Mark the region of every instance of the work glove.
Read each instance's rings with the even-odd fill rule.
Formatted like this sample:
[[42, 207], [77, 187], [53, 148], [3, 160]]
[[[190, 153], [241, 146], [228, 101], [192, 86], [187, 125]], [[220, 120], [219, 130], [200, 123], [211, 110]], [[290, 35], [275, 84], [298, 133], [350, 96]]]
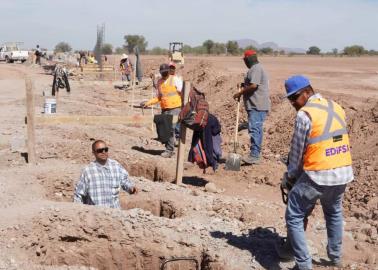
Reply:
[[281, 187], [284, 189], [285, 189], [289, 191], [291, 190], [295, 183], [295, 178], [289, 178], [288, 173], [289, 172], [285, 172], [283, 175], [281, 183]]
[[129, 190], [129, 194], [137, 194], [138, 193], [138, 189], [136, 187], [133, 187]]
[[140, 106], [143, 108], [147, 107], [146, 106], [146, 101], [144, 101], [140, 103]]
[[241, 95], [242, 95], [239, 91], [237, 94], [236, 92], [233, 96], [233, 97], [236, 101], [240, 101]]

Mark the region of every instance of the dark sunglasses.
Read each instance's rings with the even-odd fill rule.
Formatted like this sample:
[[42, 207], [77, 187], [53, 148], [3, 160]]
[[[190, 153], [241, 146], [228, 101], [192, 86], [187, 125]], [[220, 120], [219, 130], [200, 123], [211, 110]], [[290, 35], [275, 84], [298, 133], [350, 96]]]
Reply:
[[103, 152], [107, 153], [109, 149], [110, 148], [106, 147], [104, 148], [100, 148], [95, 150], [96, 153], [103, 153]]
[[295, 101], [300, 97], [303, 92], [304, 91], [301, 91], [297, 93], [288, 97], [289, 100], [291, 101]]

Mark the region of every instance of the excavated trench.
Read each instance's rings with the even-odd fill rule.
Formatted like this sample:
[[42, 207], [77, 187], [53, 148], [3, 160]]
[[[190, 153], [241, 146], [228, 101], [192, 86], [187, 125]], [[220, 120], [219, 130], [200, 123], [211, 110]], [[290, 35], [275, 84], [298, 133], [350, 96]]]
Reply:
[[[158, 198], [155, 196], [140, 194], [137, 196], [129, 196], [121, 191], [120, 197], [121, 207], [123, 210], [127, 210], [131, 209], [138, 208], [151, 212], [155, 216], [162, 217], [172, 219], [183, 216], [184, 210], [180, 208], [171, 200], [167, 198]], [[42, 184], [46, 191], [45, 193], [47, 198], [54, 201], [63, 202], [73, 202], [73, 197], [74, 187], [71, 178], [64, 177], [57, 179], [51, 183], [49, 180], [41, 175], [37, 178], [39, 178]]]
[[[54, 213], [48, 215], [43, 219], [39, 219], [32, 234], [35, 239], [28, 241], [27, 249], [33, 253], [36, 261], [44, 265], [89, 266], [95, 269], [162, 269], [169, 270], [190, 269], [219, 270], [224, 269], [221, 265], [210, 258], [203, 246], [178, 245], [177, 242], [163, 238], [154, 238], [144, 230], [129, 228], [125, 235], [122, 231], [123, 222], [118, 225], [118, 220], [105, 217], [98, 218], [95, 214], [89, 214], [84, 218], [67, 218]], [[174, 202], [168, 193], [156, 195], [149, 192], [140, 191], [137, 196], [131, 196], [121, 193], [121, 208], [128, 211], [137, 208], [150, 212], [153, 216], [169, 219], [174, 219], [185, 215], [184, 205]], [[46, 189], [47, 198], [56, 201], [71, 202], [73, 198], [73, 188], [72, 178], [68, 176], [62, 176], [54, 181], [48, 181], [47, 176], [40, 175], [38, 178], [40, 182]], [[91, 215], [100, 220], [91, 221]], [[121, 227], [121, 231], [115, 233], [111, 230], [119, 230]], [[85, 223], [86, 228], [81, 224], [84, 219]], [[72, 225], [81, 227], [72, 229]], [[162, 226], [166, 223], [162, 220]], [[81, 216], [80, 212], [76, 215]], [[166, 246], [169, 248], [161, 248]]]
[[[43, 259], [42, 265], [51, 266], [65, 266], [72, 267], [72, 269], [82, 269], [83, 266], [88, 267], [84, 269], [103, 270], [115, 270], [124, 269], [147, 270], [221, 270], [225, 269], [221, 264], [211, 260], [209, 255], [206, 252], [198, 250], [187, 250], [186, 256], [175, 256], [163, 255], [157, 250], [144, 249], [138, 250], [131, 246], [129, 247], [117, 247], [113, 244], [108, 246], [102, 246], [104, 251], [102, 254], [95, 252], [98, 247], [93, 247], [85, 252], [80, 250], [80, 256], [67, 256], [66, 252], [64, 251], [57, 252], [52, 255], [46, 253], [42, 255]], [[79, 268], [73, 268], [74, 266]]]
[[169, 170], [166, 169], [174, 166], [167, 166], [164, 164], [159, 164], [153, 161], [149, 161], [147, 164], [147, 162], [128, 164], [123, 164], [131, 176], [138, 177], [143, 177], [152, 181], [157, 182], [172, 182], [174, 179], [174, 173], [176, 172]]
[[172, 200], [166, 199], [155, 199], [147, 198], [144, 196], [141, 198], [137, 197], [129, 196], [126, 201], [121, 199], [121, 203], [122, 209], [128, 209], [126, 210], [138, 208], [147, 211], [151, 212], [155, 216], [162, 217], [172, 219], [183, 216], [184, 214], [184, 210], [176, 205]]

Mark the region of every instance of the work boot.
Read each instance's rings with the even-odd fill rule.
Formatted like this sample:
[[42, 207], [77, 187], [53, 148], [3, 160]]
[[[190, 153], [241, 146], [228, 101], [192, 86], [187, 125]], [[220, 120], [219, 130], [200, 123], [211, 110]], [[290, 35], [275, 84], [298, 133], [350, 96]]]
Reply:
[[330, 266], [333, 266], [339, 268], [344, 268], [345, 266], [342, 260], [331, 260], [329, 263]]
[[276, 242], [275, 243], [275, 249], [280, 259], [287, 261], [291, 261], [294, 260], [294, 252], [288, 238], [284, 237], [285, 238], [281, 238]]
[[161, 152], [161, 156], [165, 158], [171, 158], [174, 154], [174, 152], [172, 151], [165, 150], [162, 154]]
[[248, 155], [249, 156], [246, 156], [242, 158], [243, 162], [249, 165], [250, 165], [254, 164], [252, 165], [258, 164], [260, 163], [260, 159], [259, 158]]

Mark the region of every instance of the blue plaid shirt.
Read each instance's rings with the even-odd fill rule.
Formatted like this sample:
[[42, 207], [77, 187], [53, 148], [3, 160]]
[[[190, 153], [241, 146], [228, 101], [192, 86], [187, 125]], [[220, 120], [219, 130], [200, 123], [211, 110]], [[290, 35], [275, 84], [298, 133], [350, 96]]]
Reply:
[[133, 183], [129, 180], [128, 172], [116, 161], [108, 158], [106, 164], [102, 165], [95, 161], [90, 163], [87, 167], [84, 168], [79, 181], [76, 186], [74, 194], [74, 202], [77, 202], [92, 205], [96, 205], [114, 208], [120, 208], [119, 195], [120, 188], [127, 191], [134, 187]]
[[[302, 111], [298, 111], [295, 124], [295, 128], [291, 143], [291, 147], [288, 159], [289, 163], [287, 168], [289, 177], [298, 179], [303, 172], [303, 156], [307, 147], [308, 143], [308, 139], [311, 132], [311, 121], [307, 114]], [[316, 171], [304, 171], [316, 184], [321, 185], [329, 186], [340, 185], [350, 182], [354, 179], [352, 166], [347, 166], [333, 169]], [[309, 100], [316, 98], [323, 98], [319, 93], [310, 97]]]

